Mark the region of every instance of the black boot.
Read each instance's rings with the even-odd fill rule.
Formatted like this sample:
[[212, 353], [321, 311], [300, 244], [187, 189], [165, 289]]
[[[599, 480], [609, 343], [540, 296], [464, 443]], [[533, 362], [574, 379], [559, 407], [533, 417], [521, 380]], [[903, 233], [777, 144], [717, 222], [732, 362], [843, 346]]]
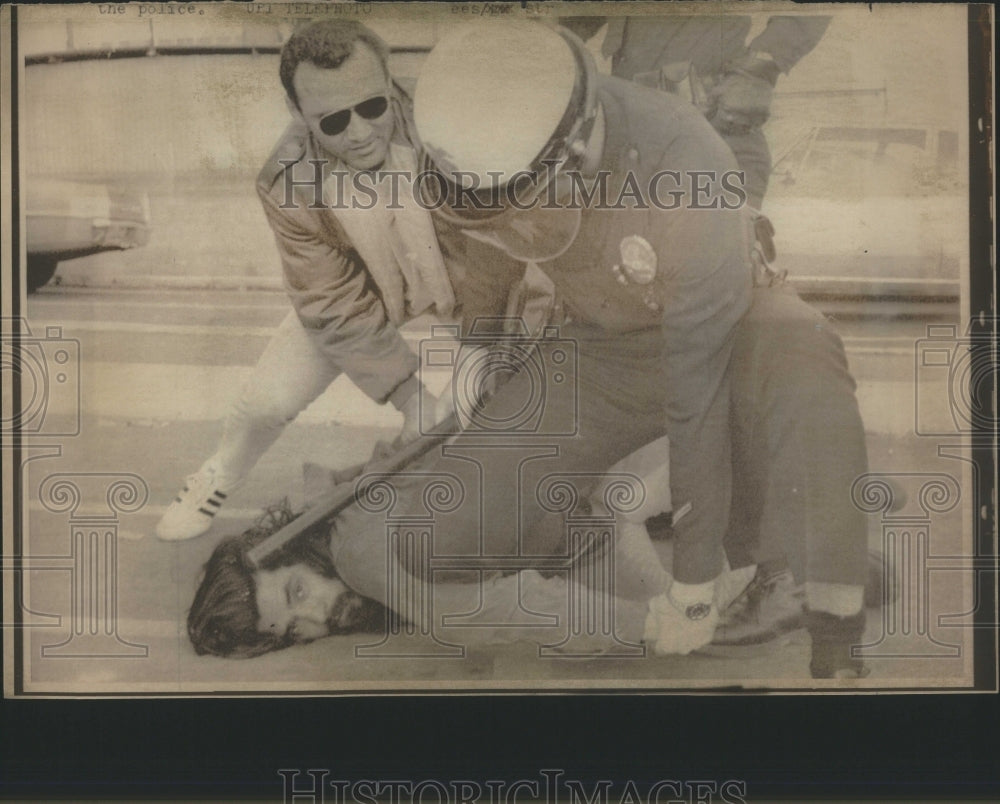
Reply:
[[810, 669], [813, 678], [864, 678], [869, 672], [860, 658], [853, 657], [851, 653], [852, 646], [860, 644], [865, 626], [865, 614], [863, 610], [857, 614], [849, 617], [840, 617], [826, 612], [809, 610], [806, 615], [806, 625], [812, 640], [812, 654]]

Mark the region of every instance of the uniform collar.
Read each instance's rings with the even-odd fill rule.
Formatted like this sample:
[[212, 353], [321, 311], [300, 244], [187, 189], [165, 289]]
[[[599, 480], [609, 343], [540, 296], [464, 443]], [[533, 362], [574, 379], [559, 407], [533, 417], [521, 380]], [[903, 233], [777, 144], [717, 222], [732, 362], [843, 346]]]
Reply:
[[604, 114], [605, 132], [605, 139], [600, 166], [602, 170], [614, 171], [620, 160], [623, 151], [630, 140], [630, 133], [629, 124], [620, 101], [602, 84], [598, 90], [598, 98]]

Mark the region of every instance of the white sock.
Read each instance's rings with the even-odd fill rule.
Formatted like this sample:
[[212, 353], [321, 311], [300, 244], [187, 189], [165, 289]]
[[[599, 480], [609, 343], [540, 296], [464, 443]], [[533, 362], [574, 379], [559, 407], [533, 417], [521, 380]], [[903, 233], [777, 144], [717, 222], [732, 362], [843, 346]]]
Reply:
[[807, 581], [805, 586], [808, 605], [811, 610], [824, 612], [841, 617], [849, 617], [857, 614], [863, 609], [864, 586]]

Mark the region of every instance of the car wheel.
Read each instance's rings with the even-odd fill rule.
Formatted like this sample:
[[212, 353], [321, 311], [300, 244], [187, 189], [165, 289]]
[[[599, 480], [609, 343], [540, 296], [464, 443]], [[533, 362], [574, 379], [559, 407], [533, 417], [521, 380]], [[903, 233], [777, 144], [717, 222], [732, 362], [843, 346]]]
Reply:
[[27, 287], [28, 293], [32, 293], [50, 281], [54, 274], [58, 265], [58, 261], [55, 257], [39, 256], [29, 256], [27, 264]]

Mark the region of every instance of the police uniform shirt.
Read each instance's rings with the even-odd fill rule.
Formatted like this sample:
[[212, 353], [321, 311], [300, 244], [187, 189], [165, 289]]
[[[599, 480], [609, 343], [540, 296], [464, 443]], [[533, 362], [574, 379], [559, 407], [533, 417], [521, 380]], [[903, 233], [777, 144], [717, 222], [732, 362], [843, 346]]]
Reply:
[[[711, 202], [705, 194], [692, 192], [689, 182], [697, 179], [697, 171], [736, 171], [735, 158], [701, 114], [683, 100], [615, 78], [601, 77], [599, 96], [607, 125], [601, 168], [611, 172], [608, 197], [614, 201], [630, 175], [644, 193], [651, 178], [660, 171], [679, 171], [684, 194], [677, 208], [584, 209], [579, 235], [565, 254], [543, 265], [573, 322], [608, 332], [627, 334], [659, 327], [662, 333], [661, 376], [644, 378], [644, 382], [662, 382], [666, 398], [665, 428], [670, 440], [670, 477], [675, 506], [692, 506], [675, 530], [675, 569], [678, 580], [695, 584], [715, 578], [721, 567], [721, 543], [727, 524], [730, 483], [727, 370], [734, 330], [749, 305], [751, 288], [747, 216], [739, 210], [696, 208]], [[622, 282], [623, 248], [636, 245], [655, 261], [655, 276], [649, 283]], [[673, 187], [668, 179], [662, 183], [662, 194]]]

